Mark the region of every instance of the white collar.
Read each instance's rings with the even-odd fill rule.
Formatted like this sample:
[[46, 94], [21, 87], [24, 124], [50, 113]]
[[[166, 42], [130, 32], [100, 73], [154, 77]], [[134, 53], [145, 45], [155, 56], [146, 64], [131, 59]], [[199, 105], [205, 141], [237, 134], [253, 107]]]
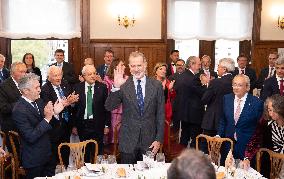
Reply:
[[242, 101], [242, 102], [246, 101], [246, 100], [248, 93], [246, 93], [243, 97], [239, 99], [236, 95], [235, 96], [235, 100], [237, 100], [238, 99]]
[[[146, 75], [143, 75], [145, 76], [140, 79], [142, 83], [146, 83]], [[133, 75], [133, 80], [135, 84], [138, 83], [138, 79], [136, 79]]]

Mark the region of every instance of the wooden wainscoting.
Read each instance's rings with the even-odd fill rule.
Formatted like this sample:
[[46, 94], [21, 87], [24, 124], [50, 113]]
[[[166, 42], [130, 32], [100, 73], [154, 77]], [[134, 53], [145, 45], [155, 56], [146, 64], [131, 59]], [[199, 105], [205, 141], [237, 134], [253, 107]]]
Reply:
[[277, 51], [278, 48], [284, 48], [284, 41], [260, 41], [254, 44], [253, 43], [252, 52], [252, 66], [256, 71], [256, 72], [258, 76], [261, 70], [261, 69], [267, 66], [268, 66], [268, 57], [269, 53], [276, 51]]
[[116, 57], [124, 60], [127, 65], [128, 63], [128, 58], [130, 53], [134, 51], [138, 51], [142, 52], [146, 56], [148, 64], [148, 69], [147, 67], [148, 73], [151, 77], [153, 75], [152, 71], [154, 67], [157, 62], [166, 62], [166, 44], [162, 42], [161, 43], [145, 42], [135, 43], [137, 42], [126, 42], [128, 43], [118, 42], [100, 43], [91, 41], [90, 46], [90, 56], [94, 58], [95, 58], [95, 65], [97, 66], [104, 63], [104, 54], [105, 50], [110, 49], [114, 51], [114, 56]]

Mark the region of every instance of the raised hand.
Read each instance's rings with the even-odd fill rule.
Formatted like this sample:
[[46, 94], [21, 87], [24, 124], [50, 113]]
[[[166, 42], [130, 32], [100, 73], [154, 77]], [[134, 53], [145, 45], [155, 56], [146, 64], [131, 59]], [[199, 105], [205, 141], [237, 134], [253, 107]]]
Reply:
[[100, 75], [96, 75], [95, 80], [99, 82], [103, 82], [103, 81]]
[[53, 115], [54, 115], [53, 105], [51, 101], [50, 100], [44, 108], [44, 115], [46, 120], [50, 121], [51, 120]]
[[56, 115], [58, 115], [64, 108], [67, 103], [67, 100], [59, 100], [61, 101], [57, 100], [54, 104], [53, 108], [55, 116]]
[[118, 88], [126, 82], [127, 78], [124, 77], [124, 67], [122, 66], [117, 66], [115, 70], [114, 68], [114, 87]]

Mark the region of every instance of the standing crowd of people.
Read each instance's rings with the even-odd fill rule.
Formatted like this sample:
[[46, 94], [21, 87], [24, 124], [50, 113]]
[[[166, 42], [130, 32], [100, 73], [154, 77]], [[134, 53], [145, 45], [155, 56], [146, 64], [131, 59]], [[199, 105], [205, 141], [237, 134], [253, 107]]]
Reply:
[[[233, 59], [224, 58], [219, 61], [216, 73], [211, 68], [211, 57], [205, 54], [202, 58], [191, 56], [185, 61], [179, 58], [179, 50], [172, 50], [168, 64], [161, 62], [157, 63], [153, 70], [154, 77], [147, 76], [147, 60], [142, 52], [131, 52], [127, 62], [129, 67], [130, 75], [126, 75], [126, 61], [114, 57], [114, 51], [106, 50], [104, 56], [104, 64], [96, 68], [94, 60], [90, 58], [85, 59], [81, 74], [77, 77], [71, 64], [64, 61], [65, 57], [63, 49], [56, 49], [54, 56], [56, 62], [49, 67], [46, 83], [42, 78], [40, 69], [36, 67], [33, 54], [25, 53], [22, 62], [14, 62], [11, 66], [10, 71], [4, 67], [5, 57], [0, 54], [0, 110], [1, 130], [8, 135], [8, 131], [15, 131], [19, 133], [21, 141], [21, 164], [26, 169], [28, 179], [40, 176], [53, 176], [59, 159], [57, 149], [60, 143], [69, 142], [71, 134], [79, 137], [80, 141], [95, 139], [99, 145], [98, 153], [103, 154], [104, 144], [114, 142], [114, 129], [120, 122], [119, 137], [119, 150], [121, 158], [121, 163], [132, 164], [144, 159], [141, 156], [149, 150], [156, 154], [162, 146], [168, 146], [169, 134], [164, 125], [169, 125], [176, 131], [181, 130], [180, 139], [180, 144], [186, 147], [195, 148], [196, 135], [203, 134], [214, 136], [231, 138], [234, 142], [233, 156], [244, 161], [245, 166], [253, 166], [256, 152], [261, 147], [265, 147], [279, 153], [284, 153], [284, 86], [283, 82], [284, 74], [284, 58], [279, 58], [277, 53], [270, 53], [268, 57], [269, 66], [261, 71], [258, 80], [254, 69], [248, 67], [249, 58], [242, 53], [237, 59], [237, 68]], [[195, 160], [187, 151], [174, 161], [170, 170], [182, 169], [186, 170], [190, 164], [180, 163], [180, 158], [191, 158]], [[85, 162], [91, 162], [94, 146], [90, 145], [86, 149], [86, 155]], [[68, 165], [69, 159], [69, 149], [63, 149], [62, 156], [64, 163]], [[7, 137], [7, 151], [12, 152], [10, 141]], [[206, 144], [201, 143], [201, 149], [206, 152]], [[199, 164], [209, 163], [204, 158]], [[230, 149], [225, 145], [224, 153]], [[179, 176], [187, 174], [180, 171]]]

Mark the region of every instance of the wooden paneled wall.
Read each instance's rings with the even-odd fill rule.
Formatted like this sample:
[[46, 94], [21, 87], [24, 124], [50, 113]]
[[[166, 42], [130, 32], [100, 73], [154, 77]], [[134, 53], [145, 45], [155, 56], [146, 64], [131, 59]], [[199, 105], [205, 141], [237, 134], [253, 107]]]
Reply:
[[259, 41], [253, 45], [252, 56], [253, 61], [252, 65], [254, 69], [255, 69], [257, 74], [259, 74], [261, 69], [267, 66], [268, 66], [268, 57], [269, 53], [277, 51], [278, 48], [284, 48], [284, 41]]
[[96, 66], [104, 63], [104, 54], [105, 50], [110, 49], [114, 51], [115, 58], [116, 57], [124, 60], [127, 65], [128, 63], [128, 58], [130, 53], [134, 51], [139, 51], [143, 53], [147, 59], [148, 68], [148, 74], [152, 76], [152, 70], [157, 62], [166, 62], [166, 44], [164, 43], [156, 43], [146, 42], [142, 43], [130, 42], [132, 43], [114, 42], [102, 43], [96, 42], [91, 42], [90, 45], [90, 56], [94, 58], [95, 58], [95, 64]]

